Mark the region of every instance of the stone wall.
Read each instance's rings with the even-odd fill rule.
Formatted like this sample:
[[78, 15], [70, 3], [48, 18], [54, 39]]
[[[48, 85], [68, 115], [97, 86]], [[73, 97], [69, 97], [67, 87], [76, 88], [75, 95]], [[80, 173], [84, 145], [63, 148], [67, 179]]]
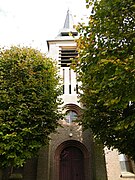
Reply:
[[118, 154], [118, 150], [114, 149], [115, 150], [110, 150], [106, 148], [105, 149], [105, 156], [106, 162], [107, 174], [108, 180], [135, 180], [135, 165], [132, 161], [132, 167], [133, 172], [122, 172], [121, 170]]

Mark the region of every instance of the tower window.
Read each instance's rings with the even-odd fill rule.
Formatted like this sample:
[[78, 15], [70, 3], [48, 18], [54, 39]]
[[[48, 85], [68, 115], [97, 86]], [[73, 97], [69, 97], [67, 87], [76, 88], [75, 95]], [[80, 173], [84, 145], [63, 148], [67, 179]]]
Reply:
[[71, 69], [69, 69], [69, 94], [71, 94]]
[[73, 36], [77, 36], [78, 34], [78, 32], [61, 32], [61, 35], [64, 36], [70, 36], [71, 33], [72, 35]]
[[65, 92], [65, 69], [63, 69], [63, 95]]

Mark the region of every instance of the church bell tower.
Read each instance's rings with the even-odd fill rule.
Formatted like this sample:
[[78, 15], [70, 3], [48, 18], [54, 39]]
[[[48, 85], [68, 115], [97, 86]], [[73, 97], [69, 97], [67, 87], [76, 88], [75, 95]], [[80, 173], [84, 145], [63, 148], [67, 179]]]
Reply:
[[73, 19], [72, 15], [68, 9], [67, 13], [63, 28], [60, 30], [57, 36], [54, 40], [49, 40], [47, 41], [48, 49], [49, 53], [48, 51], [49, 58], [50, 57], [57, 61], [57, 63], [60, 68], [60, 75], [62, 79], [63, 87], [63, 94], [62, 99], [63, 97], [64, 104], [70, 104], [70, 103], [79, 105], [77, 102], [78, 87], [78, 83], [76, 79], [76, 73], [70, 68], [71, 60], [75, 60], [76, 59], [78, 54], [76, 48], [76, 44], [75, 39], [79, 38], [78, 37], [78, 33], [74, 27]]

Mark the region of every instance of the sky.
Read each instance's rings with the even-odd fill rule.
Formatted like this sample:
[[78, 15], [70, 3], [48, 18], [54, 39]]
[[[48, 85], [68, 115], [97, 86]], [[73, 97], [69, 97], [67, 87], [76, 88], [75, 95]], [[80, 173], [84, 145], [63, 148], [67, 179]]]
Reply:
[[76, 24], [84, 20], [90, 14], [90, 10], [86, 9], [86, 5], [85, 0], [0, 0], [0, 46], [9, 46], [13, 45], [30, 46], [39, 50], [46, 53], [47, 51], [47, 46], [46, 41], [52, 39], [54, 39], [57, 35], [60, 29], [64, 28], [63, 27], [66, 15], [68, 9], [70, 10], [73, 16], [75, 25]]

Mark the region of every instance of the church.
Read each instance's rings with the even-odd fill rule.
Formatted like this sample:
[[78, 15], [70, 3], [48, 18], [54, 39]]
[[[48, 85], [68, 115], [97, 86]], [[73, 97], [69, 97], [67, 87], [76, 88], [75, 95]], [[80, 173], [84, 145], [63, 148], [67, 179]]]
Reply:
[[116, 150], [112, 151], [107, 149], [108, 148], [103, 149], [101, 145], [95, 143], [92, 136], [91, 130], [87, 130], [83, 131], [82, 127], [78, 125], [75, 121], [76, 117], [80, 117], [82, 105], [78, 101], [78, 90], [79, 82], [77, 82], [77, 75], [70, 67], [71, 59], [75, 59], [77, 56], [77, 49], [75, 40], [78, 38], [78, 33], [74, 27], [73, 19], [72, 15], [68, 9], [66, 16], [63, 28], [59, 32], [55, 39], [47, 41], [48, 51], [48, 56], [53, 59], [56, 60], [59, 67], [59, 72], [62, 79], [63, 89], [63, 93], [62, 97], [63, 101], [63, 111], [66, 115], [65, 114], [65, 119], [60, 121], [61, 127], [58, 128], [56, 133], [51, 135], [51, 140], [49, 145], [47, 149], [42, 149], [38, 160], [37, 173], [37, 180], [97, 180], [120, 180], [122, 179], [127, 180], [131, 180], [135, 179], [135, 168], [134, 163], [127, 159], [125, 155], [121, 154]]
[[[116, 150], [111, 151], [106, 148], [104, 150], [102, 145], [97, 144], [94, 141], [91, 130], [85, 130], [75, 121], [77, 117], [79, 118], [81, 114], [82, 105], [78, 101], [78, 90], [79, 82], [77, 82], [77, 74], [70, 68], [71, 60], [76, 58], [78, 54], [75, 40], [78, 38], [78, 33], [74, 27], [73, 19], [72, 15], [68, 9], [66, 16], [63, 28], [59, 32], [56, 38], [47, 41], [48, 51], [48, 56], [57, 62], [59, 69], [59, 74], [61, 78], [63, 86], [63, 93], [62, 97], [63, 101], [62, 109], [65, 114], [65, 118], [62, 120], [60, 120], [60, 125], [54, 134], [51, 134], [51, 138], [50, 142], [48, 146], [40, 150], [38, 159], [33, 159], [27, 162], [23, 169], [19, 170], [23, 173], [23, 180], [135, 180], [135, 166], [133, 162], [127, 159], [125, 155], [121, 154]], [[4, 178], [0, 178], [0, 180], [4, 180]]]
[[[48, 149], [41, 150], [40, 155], [38, 162], [37, 176], [37, 180], [41, 180], [45, 179], [52, 180], [83, 180], [98, 179], [99, 176], [101, 180], [106, 180], [105, 158], [104, 160], [102, 147], [96, 146], [93, 141], [92, 134], [90, 130], [83, 131], [81, 126], [78, 125], [75, 121], [77, 117], [81, 114], [81, 106], [78, 102], [78, 87], [79, 85], [76, 79], [77, 75], [70, 67], [71, 59], [75, 59], [77, 56], [77, 51], [75, 39], [79, 38], [76, 30], [73, 26], [73, 19], [72, 15], [68, 9], [63, 28], [59, 32], [56, 38], [52, 40], [47, 40], [48, 50], [48, 56], [53, 59], [56, 60], [59, 68], [60, 78], [61, 76], [63, 87], [63, 93], [62, 97], [63, 103], [62, 107], [63, 111], [66, 115], [64, 120], [60, 120], [61, 127], [58, 128], [56, 133], [52, 134], [50, 143]], [[69, 34], [72, 33], [72, 36]]]

